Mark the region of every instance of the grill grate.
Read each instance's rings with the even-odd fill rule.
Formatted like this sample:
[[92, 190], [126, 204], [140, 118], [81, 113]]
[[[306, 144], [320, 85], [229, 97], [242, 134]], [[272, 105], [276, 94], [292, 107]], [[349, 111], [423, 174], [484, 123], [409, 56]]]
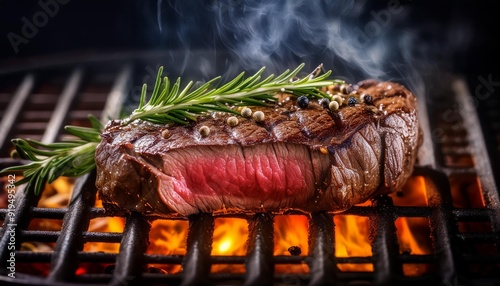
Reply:
[[[55, 209], [35, 208], [28, 206], [32, 196], [27, 196], [21, 201], [26, 203], [26, 207], [18, 207], [18, 217], [28, 217], [29, 213], [20, 214], [24, 211], [30, 212], [33, 218], [64, 219], [65, 223], [61, 231], [21, 231], [15, 236], [27, 241], [57, 242], [53, 253], [36, 253], [19, 250], [16, 255], [19, 261], [51, 263], [51, 272], [45, 283], [71, 281], [92, 283], [113, 281], [119, 283], [135, 281], [144, 271], [145, 264], [184, 264], [184, 276], [180, 274], [169, 275], [154, 273], [145, 274], [141, 279], [149, 282], [176, 281], [188, 285], [201, 285], [210, 280], [245, 282], [250, 285], [264, 285], [279, 282], [285, 283], [297, 280], [314, 285], [327, 285], [333, 281], [348, 281], [354, 278], [353, 273], [341, 272], [335, 267], [335, 263], [374, 263], [374, 272], [356, 273], [356, 280], [374, 281], [379, 285], [386, 285], [392, 282], [412, 281], [423, 282], [453, 281], [457, 268], [456, 262], [461, 260], [455, 245], [458, 239], [466, 240], [491, 239], [495, 236], [467, 235], [459, 235], [453, 227], [453, 214], [451, 208], [445, 206], [438, 191], [447, 188], [447, 179], [442, 173], [426, 168], [420, 168], [415, 171], [415, 175], [425, 177], [428, 191], [434, 199], [434, 206], [424, 207], [394, 206], [391, 199], [386, 196], [377, 198], [373, 207], [365, 206], [356, 206], [342, 214], [369, 217], [374, 230], [373, 257], [360, 257], [334, 258], [334, 214], [324, 213], [312, 213], [309, 218], [310, 232], [309, 236], [310, 252], [309, 256], [272, 256], [272, 229], [273, 219], [271, 214], [258, 214], [246, 217], [250, 225], [248, 256], [211, 256], [212, 237], [214, 218], [211, 214], [196, 215], [189, 218], [190, 226], [187, 245], [188, 251], [184, 257], [176, 256], [144, 254], [147, 243], [145, 233], [149, 232], [150, 223], [141, 216], [136, 214], [129, 216], [123, 233], [98, 233], [87, 232], [89, 219], [106, 215], [101, 208], [90, 207], [95, 199], [94, 176], [88, 175], [81, 178], [76, 185], [73, 202], [68, 209]], [[400, 254], [398, 246], [394, 222], [397, 217], [429, 217], [438, 255], [424, 255]], [[429, 275], [413, 278], [403, 277], [402, 270], [402, 263], [438, 263], [440, 276]], [[117, 263], [113, 274], [94, 274], [75, 276], [78, 264], [85, 262]], [[121, 242], [119, 254], [81, 252], [83, 243], [92, 241], [105, 242]], [[272, 274], [273, 264], [296, 264], [307, 263], [311, 269], [309, 274], [281, 276]], [[243, 264], [247, 265], [246, 275], [228, 274], [210, 274], [210, 264]], [[468, 218], [472, 220], [479, 218], [484, 219], [488, 216], [487, 212], [462, 210], [455, 212], [455, 216]], [[3, 248], [2, 259], [8, 256], [7, 250]], [[3, 210], [0, 214], [4, 216], [7, 211]], [[216, 217], [227, 217], [230, 215], [220, 215]], [[476, 257], [476, 261], [483, 258]]]
[[[469, 252], [478, 244], [499, 245], [500, 215], [498, 192], [491, 175], [488, 156], [481, 152], [481, 140], [470, 141], [466, 138], [482, 138], [475, 113], [459, 114], [463, 125], [454, 127], [438, 118], [448, 106], [431, 103], [428, 109], [430, 119], [423, 128], [427, 139], [434, 128], [443, 128], [448, 137], [444, 140], [424, 143], [439, 160], [424, 160], [428, 166], [416, 168], [413, 177], [423, 181], [427, 199], [426, 206], [400, 205], [395, 197], [383, 196], [375, 198], [371, 205], [356, 206], [341, 214], [323, 212], [308, 214], [293, 211], [283, 214], [261, 213], [251, 215], [203, 214], [171, 219], [189, 221], [186, 255], [147, 254], [148, 238], [152, 223], [159, 218], [133, 214], [125, 218], [124, 232], [101, 232], [88, 230], [91, 219], [109, 217], [101, 207], [96, 207], [95, 173], [77, 179], [69, 206], [61, 208], [44, 208], [38, 206], [39, 198], [18, 188], [15, 213], [16, 235], [16, 264], [42, 264], [51, 269], [46, 276], [32, 273], [16, 273], [16, 280], [6, 277], [9, 237], [6, 226], [2, 227], [0, 242], [0, 281], [23, 284], [52, 285], [73, 283], [80, 284], [133, 284], [204, 285], [208, 283], [220, 285], [361, 285], [420, 284], [443, 285], [479, 285], [484, 282], [500, 283], [495, 274], [500, 268], [500, 255], [497, 247], [493, 253]], [[103, 119], [117, 117], [125, 96], [129, 91], [134, 68], [130, 64], [111, 70], [107, 67], [105, 76], [90, 76], [102, 69], [90, 65], [69, 68], [66, 82], [52, 81], [53, 87], [44, 83], [45, 78], [34, 72], [25, 75], [6, 109], [2, 110], [2, 157], [6, 157], [6, 139], [32, 133], [48, 142], [60, 139], [61, 127], [66, 124], [81, 120], [84, 113], [101, 114]], [[368, 218], [373, 255], [342, 257], [336, 255], [336, 231], [335, 218], [347, 215]], [[273, 225], [278, 216], [301, 215], [307, 217], [309, 227], [308, 240], [309, 250], [306, 256], [273, 255], [274, 238]], [[244, 218], [248, 223], [247, 255], [222, 256], [212, 254], [214, 223], [217, 218]], [[396, 221], [401, 218], [428, 219], [434, 251], [430, 254], [413, 254], [400, 251]], [[50, 91], [56, 95], [57, 105], [47, 105], [38, 121], [51, 124], [49, 129], [29, 130], [14, 122], [35, 116], [26, 107], [35, 96]], [[464, 185], [448, 179], [469, 174], [478, 186], [477, 190], [483, 198], [482, 205], [458, 206], [455, 191]], [[120, 243], [119, 253], [84, 251], [84, 244], [91, 242]], [[55, 230], [29, 229], [28, 224], [35, 219], [48, 219], [62, 221], [62, 228]], [[21, 250], [21, 244], [28, 241], [54, 244], [54, 250], [44, 252]], [[244, 273], [212, 273], [211, 265], [245, 265]], [[404, 269], [407, 264], [424, 264], [435, 270], [416, 276], [406, 275]], [[276, 265], [303, 265], [308, 265], [308, 273], [281, 273], [275, 270]], [[341, 264], [371, 264], [374, 271], [340, 271]], [[182, 272], [169, 274], [154, 269], [151, 265], [182, 265]], [[491, 231], [470, 231], [466, 228], [461, 229], [462, 223], [486, 223]], [[103, 271], [79, 273], [80, 266], [95, 263], [107, 265]], [[453, 99], [459, 102], [466, 100], [464, 92], [453, 92]], [[1, 159], [1, 168], [20, 163], [11, 159]], [[5, 220], [8, 210], [0, 207], [0, 219]], [[484, 273], [478, 273], [473, 265], [480, 265], [486, 269]], [[100, 81], [95, 78], [102, 79], [95, 89], [87, 86]], [[463, 159], [470, 157], [476, 160]]]

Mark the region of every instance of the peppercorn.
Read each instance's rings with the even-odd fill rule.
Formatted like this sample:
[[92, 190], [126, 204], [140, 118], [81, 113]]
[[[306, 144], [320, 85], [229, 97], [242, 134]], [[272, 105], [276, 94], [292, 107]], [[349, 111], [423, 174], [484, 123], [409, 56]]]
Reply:
[[332, 96], [332, 100], [338, 102], [339, 106], [342, 105], [343, 100], [341, 96], [337, 94], [337, 95]]
[[15, 149], [10, 152], [10, 157], [14, 159], [19, 159], [21, 158], [18, 152], [17, 153], [17, 149], [16, 151]]
[[327, 108], [329, 107], [330, 101], [328, 98], [323, 98], [319, 100], [319, 103], [322, 107]]
[[348, 105], [352, 107], [353, 106], [357, 104], [358, 102], [356, 98], [354, 97], [349, 97], [348, 101]]
[[202, 126], [201, 128], [200, 126], [199, 132], [202, 137], [206, 137], [208, 136], [210, 132], [210, 128], [207, 126]]
[[167, 139], [170, 135], [170, 131], [167, 129], [166, 129], [161, 132], [161, 136], [165, 139]]
[[241, 111], [241, 115], [246, 118], [249, 118], [252, 114], [252, 110], [250, 108], [246, 107], [244, 107]]
[[369, 94], [362, 94], [360, 98], [362, 101], [368, 104], [371, 104], [373, 100], [372, 96]]
[[331, 101], [329, 104], [329, 109], [333, 111], [335, 111], [339, 109], [339, 103], [336, 101]]
[[265, 116], [263, 112], [261, 111], [257, 111], [253, 114], [253, 118], [256, 122], [260, 122], [264, 121]]
[[303, 95], [299, 97], [298, 97], [297, 101], [297, 105], [301, 108], [307, 108], [309, 103], [309, 99], [304, 95]]
[[227, 119], [227, 124], [232, 127], [236, 126], [237, 124], [238, 126], [239, 120], [234, 116], [232, 116]]
[[344, 84], [340, 86], [340, 90], [343, 94], [347, 94], [351, 93], [352, 89], [352, 87], [350, 85]]
[[293, 256], [299, 256], [301, 253], [301, 248], [298, 246], [291, 246], [288, 248], [288, 252]]

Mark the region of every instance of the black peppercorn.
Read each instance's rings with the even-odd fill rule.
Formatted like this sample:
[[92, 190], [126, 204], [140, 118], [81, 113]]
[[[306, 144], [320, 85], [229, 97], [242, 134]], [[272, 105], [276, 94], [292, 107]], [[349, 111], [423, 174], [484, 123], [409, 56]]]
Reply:
[[358, 103], [357, 99], [354, 97], [349, 97], [348, 101], [348, 105], [352, 107], [353, 106]]
[[309, 103], [309, 99], [304, 95], [303, 95], [299, 97], [298, 97], [297, 101], [297, 105], [301, 108], [307, 108], [307, 107]]
[[368, 104], [372, 103], [373, 99], [371, 95], [369, 94], [364, 94], [362, 95], [361, 96], [361, 100], [366, 103]]
[[330, 100], [327, 98], [323, 98], [319, 100], [319, 103], [322, 107], [327, 108], [329, 107]]
[[352, 92], [353, 90], [352, 86], [351, 86], [347, 84], [344, 84], [340, 86], [340, 89], [341, 93], [346, 94], [346, 95]]
[[301, 248], [298, 246], [292, 246], [288, 248], [288, 252], [293, 256], [297, 256], [301, 254]]

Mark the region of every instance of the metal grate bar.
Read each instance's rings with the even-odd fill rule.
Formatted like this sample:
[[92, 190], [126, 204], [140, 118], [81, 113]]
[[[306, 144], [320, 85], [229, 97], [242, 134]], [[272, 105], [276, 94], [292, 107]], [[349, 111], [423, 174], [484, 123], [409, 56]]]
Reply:
[[461, 233], [456, 236], [460, 239], [465, 242], [486, 243], [495, 243], [498, 238], [496, 234], [492, 233]]
[[56, 242], [59, 237], [60, 237], [61, 233], [60, 231], [51, 231], [31, 230], [21, 230], [21, 232], [22, 236], [25, 241], [50, 242]]
[[338, 270], [333, 259], [334, 255], [334, 224], [332, 215], [324, 212], [319, 213], [313, 213], [309, 220], [309, 255], [310, 279], [309, 286], [332, 285], [336, 285], [336, 276]]
[[25, 76], [22, 82], [17, 90], [8, 106], [0, 124], [0, 148], [3, 148], [6, 141], [9, 135], [10, 131], [15, 125], [16, 119], [20, 113], [22, 107], [28, 96], [31, 92], [34, 86], [35, 78], [34, 74], [30, 73]]
[[463, 257], [465, 261], [472, 262], [486, 263], [497, 264], [500, 260], [500, 255], [496, 254], [485, 255], [469, 254], [464, 254]]
[[61, 129], [73, 101], [76, 95], [81, 82], [83, 76], [83, 72], [82, 68], [75, 68], [72, 73], [62, 93], [61, 97], [47, 126], [48, 127], [43, 136], [41, 141], [44, 143], [51, 143], [55, 141]]
[[249, 225], [248, 252], [247, 259], [245, 263], [246, 267], [246, 276], [244, 285], [273, 285], [273, 279], [274, 266], [273, 257], [273, 219], [270, 214], [262, 213], [258, 213], [250, 220]]
[[32, 209], [33, 215], [33, 216], [38, 218], [55, 219], [63, 219], [65, 214], [68, 210], [68, 208], [40, 208], [36, 207]]
[[[152, 273], [146, 273], [142, 276], [145, 277], [145, 281], [148, 281], [148, 285], [180, 285], [183, 278], [183, 274], [173, 274], [166, 276], [162, 274]], [[205, 285], [209, 285], [207, 281]]]
[[94, 171], [78, 179], [73, 191], [72, 201], [69, 207], [68, 213], [64, 217], [61, 233], [56, 243], [56, 247], [52, 256], [51, 271], [48, 280], [52, 282], [61, 281], [68, 281], [73, 280], [78, 263], [75, 258], [78, 252], [82, 250], [84, 242], [82, 232], [88, 228], [89, 224], [89, 213], [90, 207], [94, 205], [95, 201], [96, 190], [94, 186], [96, 176]]
[[436, 261], [436, 256], [432, 254], [423, 255], [409, 254], [401, 254], [401, 255], [399, 258], [402, 263], [432, 263]]
[[[76, 256], [71, 259], [76, 259], [77, 258], [79, 262], [109, 263], [115, 263], [116, 258], [117, 254], [113, 253], [93, 252], [83, 252], [79, 251]], [[19, 251], [16, 251], [16, 258], [21, 262], [33, 262], [50, 263], [52, 258], [52, 253], [48, 252]]]
[[340, 264], [344, 263], [373, 263], [373, 257], [368, 256], [364, 257], [366, 256], [360, 257], [353, 256], [349, 257], [337, 257], [336, 256], [335, 261]]
[[[51, 208], [33, 207], [32, 212], [34, 217], [38, 218], [55, 219], [63, 219], [65, 214], [68, 212], [68, 208]], [[90, 212], [90, 219], [101, 217], [108, 217], [109, 214], [105, 212], [104, 208], [91, 207], [89, 212]], [[0, 209], [0, 218], [3, 219], [8, 211], [7, 209]], [[10, 166], [17, 165], [17, 164], [10, 164], [5, 166]], [[0, 164], [0, 168], [4, 168], [2, 164]]]
[[[485, 140], [476, 140], [479, 138], [484, 138], [476, 109], [473, 105], [469, 104], [471, 96], [470, 97], [469, 90], [464, 79], [460, 79], [454, 82], [453, 86], [455, 89], [457, 102], [465, 108], [460, 108], [461, 115], [468, 130], [470, 138], [474, 138], [475, 140], [469, 140], [474, 153], [477, 157], [475, 163], [478, 176], [480, 180], [483, 193], [485, 200], [492, 209], [490, 217], [491, 219], [492, 229], [496, 237], [495, 244], [500, 247], [500, 197], [493, 174], [492, 166], [489, 157]], [[500, 249], [496, 250], [500, 253]]]
[[372, 249], [374, 260], [374, 283], [377, 285], [390, 285], [394, 284], [396, 279], [402, 276], [402, 268], [398, 260], [399, 250], [395, 224], [394, 208], [393, 203], [391, 198], [387, 196], [380, 196], [375, 201], [375, 206], [377, 209], [378, 215], [371, 218], [371, 225], [375, 230], [373, 243], [372, 244]]
[[418, 116], [419, 124], [421, 128], [422, 136], [423, 140], [418, 152], [417, 156], [418, 160], [418, 164], [424, 166], [436, 167], [436, 156], [432, 139], [431, 129], [431, 125], [429, 121], [430, 116], [429, 111], [427, 107], [427, 93], [422, 92], [417, 102], [418, 106]]
[[122, 68], [114, 83], [110, 93], [109, 93], [101, 118], [101, 122], [105, 123], [110, 119], [115, 119], [119, 118], [121, 109], [124, 101], [128, 85], [130, 84], [132, 76], [132, 64], [128, 64]]
[[[51, 242], [57, 242], [57, 241], [61, 235], [65, 235], [60, 231], [53, 231], [31, 230], [21, 230], [21, 233], [25, 241]], [[123, 237], [122, 233], [104, 232], [92, 232], [82, 231], [82, 238], [84, 242], [99, 242], [116, 243], [120, 243]]]
[[85, 242], [99, 242], [116, 243], [120, 243], [122, 239], [123, 235], [122, 233], [106, 232], [83, 232], [82, 236]]
[[491, 209], [475, 208], [469, 208], [465, 209], [453, 209], [452, 212], [455, 218], [460, 221], [490, 221], [490, 218], [492, 210]]
[[17, 188], [15, 205], [16, 203], [16, 209], [13, 217], [4, 220], [4, 224], [0, 232], [0, 273], [5, 273], [6, 269], [7, 261], [11, 253], [12, 249], [9, 249], [10, 237], [12, 236], [8, 232], [10, 230], [9, 224], [14, 228], [15, 238], [15, 248], [17, 251], [20, 247], [22, 239], [22, 231], [20, 230], [27, 228], [32, 216], [32, 209], [37, 203], [41, 194], [35, 195], [31, 189], [25, 190], [24, 185]]
[[211, 266], [210, 256], [212, 248], [213, 233], [214, 227], [214, 217], [210, 214], [205, 213], [201, 214], [195, 215], [189, 217], [189, 230], [187, 240], [187, 253], [184, 262], [184, 279], [181, 285], [186, 286], [191, 285], [189, 286], [207, 285]]
[[456, 246], [456, 238], [457, 228], [451, 210], [452, 203], [449, 183], [447, 177], [442, 173], [429, 168], [415, 168], [414, 174], [425, 176], [425, 180], [426, 188], [429, 199], [429, 205], [432, 210], [431, 216], [429, 217], [434, 245], [434, 249], [437, 255], [438, 266], [441, 282], [445, 285], [452, 285], [456, 278], [457, 272], [460, 267], [458, 258], [460, 254], [459, 250]]
[[119, 255], [118, 255], [115, 269], [113, 275], [112, 285], [122, 285], [135, 284], [139, 282], [142, 274], [145, 270], [144, 263], [144, 254], [146, 251], [148, 243], [148, 234], [152, 225], [142, 216], [138, 213], [132, 213], [128, 218], [125, 226], [123, 238], [121, 242]]

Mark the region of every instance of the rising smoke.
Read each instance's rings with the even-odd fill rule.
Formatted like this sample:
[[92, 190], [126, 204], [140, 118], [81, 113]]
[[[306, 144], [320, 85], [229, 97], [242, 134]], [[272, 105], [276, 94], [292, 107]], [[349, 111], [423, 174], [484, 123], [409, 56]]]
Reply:
[[[448, 63], [457, 52], [457, 46], [466, 49], [469, 39], [466, 23], [460, 23], [460, 19], [453, 20], [445, 26], [440, 27], [421, 19], [413, 19], [415, 6], [398, 0], [377, 1], [376, 5], [371, 1], [338, 0], [322, 1], [297, 0], [293, 1], [261, 0], [217, 0], [205, 1], [203, 5], [194, 1], [177, 1], [164, 3], [159, 0], [156, 15], [158, 36], [170, 39], [164, 42], [166, 49], [171, 42], [177, 42], [184, 52], [184, 67], [195, 54], [195, 49], [208, 50], [208, 55], [224, 55], [224, 72], [229, 75], [241, 69], [254, 71], [265, 65], [270, 72], [276, 73], [304, 62], [307, 68], [311, 70], [321, 62], [328, 69], [332, 69], [336, 77], [353, 82], [367, 78], [400, 81], [416, 93], [424, 92], [424, 86], [421, 79], [422, 75], [441, 69], [442, 65]], [[210, 60], [191, 59], [204, 68], [207, 77], [212, 75], [211, 65], [215, 67], [221, 65]], [[172, 24], [164, 12], [168, 10], [174, 11], [176, 21]]]

